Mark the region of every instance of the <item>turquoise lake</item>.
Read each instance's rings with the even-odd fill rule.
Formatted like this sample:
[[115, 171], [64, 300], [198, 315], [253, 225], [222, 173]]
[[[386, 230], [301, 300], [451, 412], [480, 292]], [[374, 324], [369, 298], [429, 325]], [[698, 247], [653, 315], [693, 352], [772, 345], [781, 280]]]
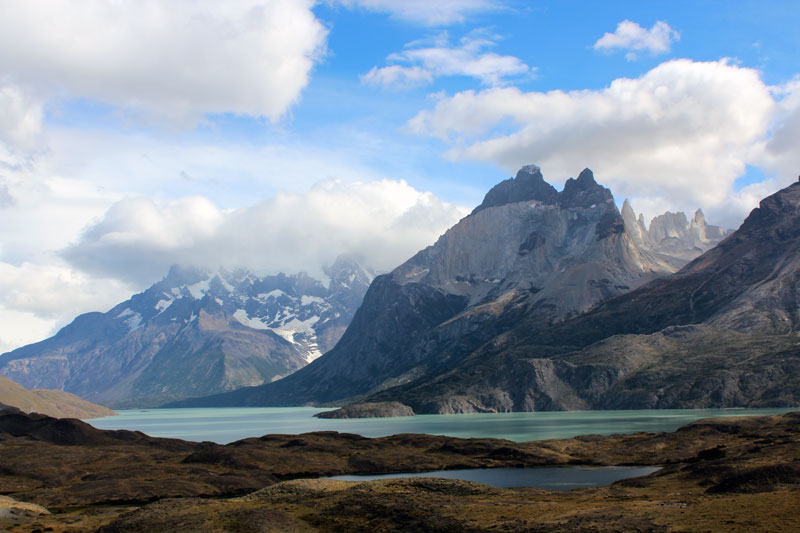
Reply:
[[326, 478], [347, 481], [365, 481], [417, 477], [430, 477], [473, 481], [501, 488], [534, 487], [549, 490], [570, 490], [580, 488], [589, 488], [609, 485], [619, 480], [647, 475], [660, 469], [656, 467], [604, 467], [568, 466], [566, 467], [503, 468], [457, 470], [375, 475], [345, 475]]
[[360, 419], [319, 419], [312, 416], [327, 409], [302, 407], [298, 408], [208, 408], [172, 409], [120, 410], [119, 415], [86, 421], [97, 428], [138, 430], [152, 436], [177, 438], [196, 441], [213, 441], [222, 444], [245, 438], [273, 434], [296, 434], [315, 431], [334, 431], [360, 434], [367, 437], [376, 437], [404, 433], [422, 433], [469, 438], [482, 437], [500, 438], [521, 442], [526, 441], [573, 437], [577, 435], [672, 431], [683, 425], [701, 418], [777, 414], [792, 411], [798, 408], [593, 411], [509, 413], [446, 415], [419, 415], [410, 417]]

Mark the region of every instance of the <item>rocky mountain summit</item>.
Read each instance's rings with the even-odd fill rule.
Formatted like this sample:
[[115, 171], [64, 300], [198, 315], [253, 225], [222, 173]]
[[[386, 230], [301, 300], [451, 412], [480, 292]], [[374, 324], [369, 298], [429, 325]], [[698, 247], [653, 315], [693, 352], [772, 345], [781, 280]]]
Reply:
[[418, 379], [372, 395], [370, 401], [400, 401], [419, 413], [595, 409], [797, 406], [800, 402], [800, 194], [800, 184], [796, 183], [763, 200], [735, 233], [676, 273], [654, 281], [628, 293], [603, 302], [589, 312], [541, 330], [533, 317], [524, 317], [455, 364], [443, 367]]
[[61, 389], [109, 406], [153, 406], [170, 400], [210, 394], [268, 382], [292, 373], [334, 346], [345, 330], [371, 282], [373, 274], [353, 259], [339, 259], [325, 271], [329, 278], [327, 286], [305, 274], [258, 277], [245, 271], [208, 273], [197, 269], [174, 266], [164, 279], [105, 313], [89, 313], [80, 316], [53, 337], [0, 356], [0, 372], [30, 388]]
[[378, 394], [389, 402], [392, 392], [435, 374], [445, 368], [457, 368], [465, 358], [524, 319], [528, 332], [545, 330], [647, 282], [675, 271], [685, 260], [637, 243], [608, 189], [598, 184], [589, 168], [567, 181], [560, 192], [545, 181], [539, 168], [531, 164], [490, 190], [479, 207], [440, 237], [436, 243], [423, 250], [388, 274], [376, 277], [369, 289], [362, 305], [339, 343], [326, 355], [295, 374], [278, 382], [178, 405], [294, 405], [350, 401]]
[[690, 221], [683, 212], [667, 212], [652, 219], [649, 226], [645, 225], [644, 218], [641, 214], [637, 217], [629, 201], [625, 199], [621, 212], [626, 229], [638, 246], [651, 252], [663, 259], [668, 261], [687, 262], [714, 247], [733, 231], [707, 224], [702, 210], [698, 209]]

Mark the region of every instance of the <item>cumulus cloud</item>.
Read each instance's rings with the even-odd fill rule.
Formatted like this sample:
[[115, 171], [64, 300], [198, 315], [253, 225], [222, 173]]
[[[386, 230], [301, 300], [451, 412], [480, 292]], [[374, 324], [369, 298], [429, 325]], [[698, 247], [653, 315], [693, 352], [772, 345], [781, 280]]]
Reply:
[[0, 262], [0, 349], [0, 354], [19, 346], [39, 341], [53, 334], [79, 313], [107, 309], [130, 296], [132, 290], [119, 281], [92, 277], [77, 271], [56, 258], [50, 258], [46, 265], [27, 262], [17, 265]]
[[419, 66], [412, 66], [390, 65], [382, 68], [374, 67], [367, 73], [360, 77], [362, 83], [367, 85], [398, 89], [409, 89], [420, 86], [429, 84], [433, 82], [434, 76], [432, 72]]
[[5, 184], [0, 184], [0, 208], [10, 207], [16, 204], [16, 200], [11, 194], [7, 185]]
[[63, 255], [74, 267], [93, 275], [112, 277], [141, 285], [162, 277], [172, 263], [188, 264], [212, 269], [245, 267], [258, 273], [266, 273], [306, 271], [321, 276], [322, 266], [332, 263], [339, 254], [350, 253], [364, 256], [368, 264], [380, 270], [389, 270], [429, 244], [467, 212], [464, 208], [442, 202], [432, 194], [418, 191], [403, 181], [384, 180], [352, 183], [331, 180], [319, 183], [306, 193], [283, 192], [250, 207], [223, 211], [205, 198], [184, 198], [161, 205], [148, 198], [127, 198], [113, 205], [105, 215], [85, 231], [79, 241], [64, 250]]
[[42, 130], [43, 107], [42, 102], [25, 93], [16, 85], [7, 82], [0, 85], [0, 142], [11, 148], [29, 150], [38, 145]]
[[[617, 79], [604, 90], [523, 92], [516, 88], [493, 88], [480, 91], [466, 91], [440, 99], [432, 110], [423, 111], [409, 122], [410, 131], [443, 139], [454, 145], [448, 153], [450, 158], [488, 160], [512, 171], [525, 163], [536, 162], [556, 182], [588, 166], [620, 197], [649, 197], [673, 206], [715, 208], [730, 200], [735, 180], [744, 174], [747, 165], [762, 162], [766, 170], [776, 172], [781, 184], [792, 178], [787, 173], [798, 160], [796, 145], [798, 121], [797, 85], [784, 86], [782, 99], [778, 102], [755, 70], [739, 67], [726, 62], [697, 62], [676, 59], [662, 64], [637, 79]], [[746, 213], [730, 213], [729, 220], [741, 219]]]
[[480, 36], [472, 35], [462, 38], [458, 46], [450, 46], [447, 34], [443, 34], [433, 39], [432, 43], [423, 40], [409, 43], [403, 51], [389, 55], [386, 59], [394, 64], [379, 68], [374, 67], [360, 78], [363, 84], [392, 88], [407, 88], [430, 83], [437, 77], [446, 76], [466, 76], [476, 78], [484, 85], [496, 86], [504, 84], [511, 78], [531, 74], [534, 70], [516, 57], [484, 51], [496, 44], [494, 40]]
[[800, 136], [800, 79], [796, 79], [784, 85], [773, 89], [777, 102], [777, 111], [772, 130], [772, 134], [764, 144], [763, 149], [757, 160], [760, 165], [781, 176], [787, 176], [796, 177], [800, 172], [800, 150], [798, 149]]
[[[229, 2], [202, 0], [119, 2], [111, 0], [50, 0], [46, 4], [0, 0], [0, 72], [30, 93], [100, 101], [154, 118], [171, 120], [183, 124], [193, 124], [207, 114], [227, 112], [276, 120], [298, 99], [300, 92], [307, 84], [313, 64], [324, 52], [327, 31], [311, 12], [313, 0], [237, 0]], [[0, 99], [8, 100], [9, 96], [0, 92]], [[0, 128], [4, 118], [0, 113]]]
[[438, 26], [464, 22], [468, 16], [477, 13], [502, 9], [504, 2], [497, 0], [350, 0], [332, 0], [332, 3], [338, 3], [351, 8], [356, 7], [390, 14], [398, 18], [414, 23], [429, 26]]
[[614, 33], [607, 32], [593, 45], [596, 50], [614, 51], [620, 49], [627, 50], [626, 59], [634, 61], [637, 57], [637, 52], [646, 51], [654, 55], [666, 53], [670, 51], [672, 43], [680, 39], [680, 34], [669, 26], [666, 22], [660, 21], [656, 22], [649, 30], [630, 20], [624, 20], [618, 24]]

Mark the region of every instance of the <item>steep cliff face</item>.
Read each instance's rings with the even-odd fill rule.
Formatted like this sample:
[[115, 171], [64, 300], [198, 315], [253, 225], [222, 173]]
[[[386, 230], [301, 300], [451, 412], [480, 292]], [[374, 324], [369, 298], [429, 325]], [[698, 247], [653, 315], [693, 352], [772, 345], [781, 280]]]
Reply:
[[525, 318], [463, 359], [459, 364], [372, 396], [369, 401], [399, 401], [411, 406], [416, 413], [435, 413], [562, 409], [669, 408], [800, 405], [800, 207], [800, 184], [795, 184], [763, 200], [734, 234], [675, 274], [654, 281], [638, 289], [605, 302], [589, 312], [546, 329], [538, 329]]
[[206, 395], [266, 383], [292, 373], [334, 346], [346, 329], [371, 280], [371, 275], [352, 260], [339, 260], [327, 270], [330, 280], [328, 287], [304, 274], [258, 277], [246, 272], [208, 273], [190, 268], [173, 267], [163, 280], [107, 312], [81, 315], [51, 338], [13, 351], [0, 357], [0, 372], [30, 388], [59, 389], [72, 392], [90, 400], [112, 406], [151, 406], [186, 397]]
[[281, 381], [192, 404], [290, 405], [341, 401], [403, 385], [453, 365], [524, 318], [530, 332], [542, 329], [588, 310], [595, 305], [672, 271], [670, 264], [638, 246], [630, 236], [609, 190], [597, 184], [588, 168], [575, 179], [569, 179], [560, 193], [545, 182], [538, 167], [526, 166], [513, 178], [494, 187], [475, 211], [446, 232], [433, 246], [427, 247], [391, 273], [375, 279], [348, 330], [334, 349], [301, 371]]
[[641, 248], [672, 264], [682, 266], [715, 246], [725, 238], [732, 231], [726, 231], [717, 226], [707, 224], [703, 212], [698, 209], [692, 219], [688, 220], [683, 212], [668, 212], [653, 218], [647, 228], [641, 214], [637, 217], [629, 201], [625, 199], [621, 212], [627, 231], [636, 244]]

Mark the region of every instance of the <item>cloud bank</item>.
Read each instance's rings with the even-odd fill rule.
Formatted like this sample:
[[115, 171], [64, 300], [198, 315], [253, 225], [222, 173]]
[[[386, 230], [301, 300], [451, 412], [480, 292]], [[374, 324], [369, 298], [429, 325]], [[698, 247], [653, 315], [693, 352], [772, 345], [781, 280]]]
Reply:
[[555, 182], [575, 174], [588, 165], [617, 196], [641, 197], [639, 204], [689, 209], [701, 206], [719, 216], [712, 221], [736, 224], [748, 211], [728, 212], [728, 204], [736, 205], [735, 181], [746, 173], [747, 165], [757, 165], [782, 184], [795, 177], [800, 155], [796, 149], [796, 130], [800, 128], [800, 102], [797, 82], [778, 89], [767, 87], [754, 69], [738, 67], [727, 61], [701, 62], [675, 60], [663, 63], [637, 79], [619, 78], [604, 90], [524, 92], [516, 88], [492, 88], [481, 91], [466, 91], [440, 99], [432, 109], [420, 112], [407, 125], [412, 132], [441, 138], [452, 145], [447, 155], [452, 158], [491, 161], [511, 171], [527, 163], [538, 163]]
[[332, 263], [338, 254], [351, 253], [364, 256], [368, 264], [381, 271], [392, 269], [420, 249], [434, 242], [438, 236], [467, 213], [466, 209], [440, 201], [432, 194], [418, 191], [405, 182], [384, 179], [380, 181], [349, 183], [333, 180], [321, 182], [305, 193], [283, 192], [250, 207], [223, 211], [205, 197], [183, 198], [162, 204], [143, 197], [124, 199], [116, 203], [97, 221], [84, 231], [79, 241], [64, 250], [62, 256], [75, 268], [90, 275], [113, 278], [142, 286], [162, 277], [172, 263], [195, 265], [211, 269], [243, 267], [260, 274], [305, 271], [321, 277], [323, 265]]
[[484, 85], [492, 86], [503, 85], [511, 78], [532, 74], [533, 69], [516, 57], [507, 55], [500, 55], [485, 50], [496, 44], [494, 40], [482, 36], [472, 35], [462, 38], [456, 47], [450, 45], [446, 32], [430, 41], [425, 40], [409, 43], [402, 52], [390, 54], [386, 59], [394, 64], [379, 68], [374, 66], [368, 73], [361, 76], [361, 82], [368, 85], [404, 89], [432, 83], [435, 78], [446, 76], [465, 76], [477, 79]]
[[144, 0], [137, 2], [120, 2], [109, 0], [51, 0], [45, 3], [0, 0], [0, 70], [8, 82], [24, 88], [25, 92], [43, 97], [85, 98], [106, 103], [155, 120], [166, 120], [183, 125], [192, 125], [209, 113], [232, 113], [276, 120], [286, 113], [308, 83], [310, 70], [324, 52], [327, 31], [311, 11], [313, 0], [239, 0], [220, 2], [209, 0]]

